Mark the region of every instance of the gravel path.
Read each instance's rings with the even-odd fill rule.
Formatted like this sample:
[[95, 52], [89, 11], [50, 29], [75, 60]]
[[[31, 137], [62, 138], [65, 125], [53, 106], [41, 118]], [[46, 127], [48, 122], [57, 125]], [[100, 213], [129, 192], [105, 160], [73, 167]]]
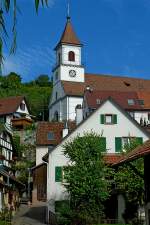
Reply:
[[44, 205], [35, 205], [30, 207], [26, 205], [21, 205], [18, 211], [14, 217], [12, 221], [12, 225], [45, 225], [46, 211], [46, 206]]

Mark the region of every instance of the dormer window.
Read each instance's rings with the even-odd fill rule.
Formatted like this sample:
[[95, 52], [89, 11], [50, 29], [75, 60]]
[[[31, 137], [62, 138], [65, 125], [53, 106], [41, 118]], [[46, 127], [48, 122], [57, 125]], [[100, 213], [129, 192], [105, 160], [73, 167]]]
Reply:
[[135, 103], [134, 99], [128, 99], [128, 105], [134, 105]]
[[49, 133], [48, 131], [48, 140], [54, 140], [54, 134], [51, 130]]
[[25, 104], [23, 103], [20, 104], [20, 108], [23, 112], [25, 109]]
[[144, 104], [144, 100], [140, 99], [136, 100], [138, 101], [139, 105], [143, 106]]
[[96, 99], [96, 103], [97, 105], [101, 104], [101, 100], [100, 99]]
[[68, 54], [68, 61], [73, 61], [74, 63], [75, 59], [75, 53], [72, 51], [71, 50]]

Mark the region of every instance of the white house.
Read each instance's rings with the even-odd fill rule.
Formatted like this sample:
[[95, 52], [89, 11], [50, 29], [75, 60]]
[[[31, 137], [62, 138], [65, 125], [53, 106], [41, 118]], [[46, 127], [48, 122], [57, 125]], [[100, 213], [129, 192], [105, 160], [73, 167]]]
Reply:
[[12, 97], [2, 98], [0, 100], [0, 120], [1, 122], [6, 124], [7, 127], [11, 127], [12, 126], [15, 128], [22, 128], [26, 125], [28, 125], [32, 123], [32, 121], [29, 108], [26, 100], [24, 96], [10, 96]]
[[33, 184], [32, 199], [32, 203], [36, 203], [38, 201], [46, 201], [46, 197], [47, 181], [47, 174], [46, 163], [43, 163], [42, 158], [49, 151], [60, 143], [63, 138], [75, 128], [75, 123], [70, 122], [66, 123], [60, 122], [44, 122], [44, 121], [38, 123], [36, 134], [36, 166], [32, 168], [33, 176]]
[[[105, 139], [107, 154], [106, 152], [107, 157], [109, 156], [110, 158], [118, 155], [123, 147], [126, 143], [130, 142], [131, 138], [138, 138], [141, 142], [145, 141], [149, 139], [149, 134], [126, 112], [113, 100], [110, 97], [101, 104], [97, 110], [96, 110], [88, 117], [77, 126], [75, 130], [64, 138], [60, 144], [59, 144], [51, 150], [49, 152], [43, 159], [47, 158], [48, 162], [47, 173], [47, 190], [48, 210], [54, 213], [55, 211], [55, 201], [63, 200], [69, 198], [68, 194], [65, 189], [62, 182], [62, 170], [63, 166], [65, 166], [69, 163], [69, 159], [64, 156], [63, 151], [63, 147], [64, 143], [74, 139], [78, 135], [83, 136], [85, 131], [86, 132], [94, 131], [98, 134], [103, 135], [104, 141]], [[118, 205], [120, 201], [120, 197], [118, 203]]]

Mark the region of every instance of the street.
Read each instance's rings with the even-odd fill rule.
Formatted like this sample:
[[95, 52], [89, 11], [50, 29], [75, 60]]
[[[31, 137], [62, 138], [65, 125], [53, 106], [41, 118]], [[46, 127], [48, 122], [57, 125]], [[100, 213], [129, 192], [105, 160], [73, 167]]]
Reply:
[[45, 224], [46, 210], [46, 206], [44, 205], [34, 205], [29, 207], [28, 205], [21, 205], [18, 211], [14, 217], [12, 221], [12, 225], [43, 225]]

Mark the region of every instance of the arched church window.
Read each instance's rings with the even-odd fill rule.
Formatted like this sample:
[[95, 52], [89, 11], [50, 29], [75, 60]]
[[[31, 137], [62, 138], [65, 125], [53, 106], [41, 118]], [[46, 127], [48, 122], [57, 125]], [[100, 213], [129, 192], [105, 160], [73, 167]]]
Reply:
[[58, 111], [55, 111], [54, 116], [54, 121], [58, 122], [59, 118], [59, 116]]
[[71, 50], [68, 54], [68, 61], [75, 61], [75, 53], [72, 51]]

